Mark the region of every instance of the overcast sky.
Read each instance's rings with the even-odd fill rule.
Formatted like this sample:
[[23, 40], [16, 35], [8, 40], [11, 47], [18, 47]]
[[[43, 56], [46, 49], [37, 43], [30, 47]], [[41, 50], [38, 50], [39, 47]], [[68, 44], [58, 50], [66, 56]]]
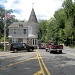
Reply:
[[[34, 9], [38, 20], [39, 19], [47, 19], [47, 20], [51, 18], [52, 17], [53, 17], [54, 12], [60, 8], [61, 8], [62, 4], [64, 0], [0, 0], [0, 4], [2, 5], [7, 9], [12, 9], [13, 10], [13, 14], [15, 15], [17, 19], [23, 19], [28, 20], [33, 6]], [[34, 2], [34, 6], [33, 4]]]

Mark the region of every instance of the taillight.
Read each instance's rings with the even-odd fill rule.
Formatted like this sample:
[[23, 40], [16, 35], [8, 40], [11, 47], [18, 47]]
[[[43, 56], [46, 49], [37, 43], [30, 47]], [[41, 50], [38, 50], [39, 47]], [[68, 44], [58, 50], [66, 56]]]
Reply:
[[51, 45], [50, 47], [51, 49], [55, 49], [56, 47]]
[[64, 46], [60, 46], [61, 50], [63, 47]]

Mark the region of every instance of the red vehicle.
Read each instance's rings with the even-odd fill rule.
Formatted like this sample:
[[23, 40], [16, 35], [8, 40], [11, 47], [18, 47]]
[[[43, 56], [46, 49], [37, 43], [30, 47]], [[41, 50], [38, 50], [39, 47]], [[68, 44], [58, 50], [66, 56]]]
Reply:
[[57, 42], [51, 42], [47, 44], [46, 47], [46, 51], [49, 51], [50, 53], [55, 51], [56, 52], [62, 53], [63, 47], [63, 45], [59, 45], [55, 43]]

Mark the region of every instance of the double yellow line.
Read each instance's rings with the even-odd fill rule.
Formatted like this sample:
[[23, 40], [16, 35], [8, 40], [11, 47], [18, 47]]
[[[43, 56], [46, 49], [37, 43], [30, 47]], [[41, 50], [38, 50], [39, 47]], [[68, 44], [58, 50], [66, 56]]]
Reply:
[[[37, 56], [34, 56], [28, 59], [23, 60], [16, 62], [10, 64], [0, 67], [0, 70], [3, 70], [14, 65], [16, 65], [30, 60], [37, 58]], [[28, 54], [32, 54], [34, 52], [25, 54], [12, 57], [10, 58], [15, 58], [20, 56], [24, 56]]]
[[[19, 64], [24, 62], [29, 61], [33, 59], [38, 58], [39, 66], [40, 66], [40, 70], [34, 74], [32, 75], [46, 75], [45, 73], [46, 71], [47, 75], [50, 75], [51, 75], [44, 62], [41, 56], [39, 51], [37, 49], [36, 52], [37, 56], [34, 56], [28, 59], [23, 60], [9, 64], [5, 66], [1, 67], [0, 66], [0, 70], [2, 70], [8, 67], [12, 67], [11, 66]], [[28, 54], [33, 54], [31, 53], [27, 53], [27, 54], [15, 56], [10, 58], [20, 57], [18, 56], [24, 56]]]
[[38, 61], [40, 66], [40, 70], [33, 75], [46, 75], [44, 71], [45, 68], [45, 70], [47, 74], [47, 75], [51, 75], [44, 62], [38, 50], [36, 50], [37, 54]]

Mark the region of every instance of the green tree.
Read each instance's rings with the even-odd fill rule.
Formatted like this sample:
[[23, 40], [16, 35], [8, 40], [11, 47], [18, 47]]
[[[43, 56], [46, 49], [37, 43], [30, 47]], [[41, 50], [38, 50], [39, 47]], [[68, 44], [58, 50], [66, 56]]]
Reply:
[[64, 0], [63, 5], [62, 3], [62, 8], [61, 8], [56, 11], [55, 10], [54, 17], [55, 18], [50, 18], [52, 19], [44, 21], [40, 21], [38, 27], [38, 33], [39, 39], [43, 40], [45, 42], [49, 42], [49, 40], [54, 40], [61, 43], [66, 43], [64, 44], [69, 45], [73, 44], [74, 46], [75, 42], [74, 43], [75, 39], [75, 2], [72, 2], [72, 0]]
[[47, 28], [46, 32], [47, 30], [46, 37], [46, 41], [49, 42], [50, 40], [54, 40], [55, 38], [55, 33], [57, 32], [57, 28], [56, 19], [55, 18], [51, 18], [51, 19], [46, 22], [48, 22], [47, 24]]
[[40, 41], [45, 41], [46, 29], [47, 26], [46, 25], [47, 21], [45, 20], [40, 20], [38, 24], [38, 39], [42, 40]]
[[57, 41], [62, 42], [64, 42], [65, 36], [64, 34], [65, 32], [64, 33], [65, 23], [67, 19], [65, 12], [63, 8], [60, 8], [62, 9], [58, 9], [54, 14], [54, 18], [55, 16], [57, 26], [56, 30], [57, 30], [55, 33], [55, 37]]
[[57, 21], [58, 27], [59, 28], [64, 29], [65, 27], [66, 15], [64, 11], [64, 9], [60, 9], [56, 11], [55, 10], [54, 16]]
[[2, 7], [0, 7], [0, 39], [3, 34], [4, 30], [4, 28], [3, 30], [4, 26], [4, 8]]
[[[1, 5], [0, 10], [0, 38], [4, 36], [4, 33], [3, 35], [4, 31], [5, 19], [5, 10]], [[8, 37], [8, 26], [12, 23], [16, 21], [19, 21], [15, 19], [15, 15], [11, 15], [12, 11], [13, 12], [11, 8], [10, 10], [6, 10], [6, 14], [9, 13], [10, 14], [10, 18], [8, 19], [6, 19], [6, 28], [7, 32], [6, 30], [6, 34]]]
[[66, 16], [67, 14], [67, 19], [72, 16], [73, 18], [73, 15], [74, 9], [72, 0], [65, 0], [62, 5], [65, 10]]
[[66, 37], [66, 41], [67, 45], [73, 44], [72, 40], [73, 42], [75, 38], [75, 36], [74, 38], [75, 34], [75, 21], [74, 23], [75, 19], [75, 7], [74, 9], [75, 6], [73, 2], [71, 1], [73, 0], [65, 0], [63, 3], [63, 7], [65, 12], [67, 16], [67, 19], [65, 23], [65, 29], [64, 29]]

